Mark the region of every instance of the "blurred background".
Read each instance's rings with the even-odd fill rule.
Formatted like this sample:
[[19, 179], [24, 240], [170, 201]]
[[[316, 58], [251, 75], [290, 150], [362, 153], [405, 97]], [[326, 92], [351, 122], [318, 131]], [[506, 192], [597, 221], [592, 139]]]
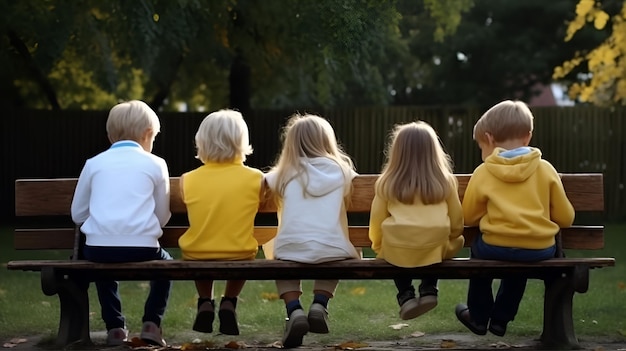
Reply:
[[626, 199], [624, 195], [626, 142], [626, 0], [526, 0], [522, 1], [488, 0], [109, 0], [0, 0], [0, 157], [0, 217], [5, 224], [14, 221], [14, 179], [22, 178], [77, 177], [86, 159], [108, 148], [105, 126], [108, 110], [118, 102], [134, 99], [146, 101], [160, 116], [163, 130], [156, 140], [154, 153], [166, 159], [173, 177], [199, 166], [192, 137], [205, 114], [227, 107], [241, 111], [249, 126], [254, 153], [246, 163], [264, 170], [272, 164], [280, 147], [280, 133], [286, 119], [293, 113], [315, 113], [330, 119], [345, 150], [354, 158], [359, 173], [378, 173], [384, 161], [384, 148], [392, 125], [421, 119], [433, 125], [454, 161], [456, 173], [470, 173], [481, 162], [479, 150], [472, 139], [472, 124], [491, 106], [505, 99], [519, 99], [528, 103], [535, 116], [536, 127], [531, 145], [541, 148], [545, 158], [561, 172], [601, 172], [605, 174], [606, 220], [626, 220]]

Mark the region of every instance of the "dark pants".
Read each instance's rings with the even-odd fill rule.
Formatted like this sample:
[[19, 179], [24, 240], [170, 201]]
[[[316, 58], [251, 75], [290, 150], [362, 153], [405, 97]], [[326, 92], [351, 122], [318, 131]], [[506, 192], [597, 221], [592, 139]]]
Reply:
[[[153, 260], [171, 260], [172, 258], [168, 252], [161, 248], [133, 247], [111, 247], [85, 246], [84, 251], [84, 256], [88, 261], [103, 263], [112, 263], [139, 262]], [[95, 281], [101, 309], [102, 318], [106, 325], [107, 330], [125, 327], [125, 318], [122, 312], [121, 301], [118, 289], [119, 283], [113, 280], [109, 281]], [[167, 304], [172, 284], [171, 280], [155, 280], [150, 282], [150, 291], [144, 306], [143, 322], [150, 321], [160, 326]]]
[[[493, 278], [470, 278], [467, 302], [472, 320], [479, 325], [486, 325], [490, 319], [506, 323], [513, 320], [516, 315], [525, 290], [527, 279], [518, 277], [508, 277], [502, 279], [494, 301], [492, 289]], [[554, 258], [556, 250], [556, 245], [543, 249], [524, 249], [494, 246], [486, 243], [482, 240], [482, 235], [478, 235], [471, 247], [471, 256], [475, 258], [497, 260], [531, 262]]]

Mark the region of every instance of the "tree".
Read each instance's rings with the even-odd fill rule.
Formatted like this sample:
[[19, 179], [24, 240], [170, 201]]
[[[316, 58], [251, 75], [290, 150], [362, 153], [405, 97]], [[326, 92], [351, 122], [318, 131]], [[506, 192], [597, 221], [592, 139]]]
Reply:
[[626, 1], [608, 1], [580, 0], [576, 8], [576, 16], [568, 25], [565, 41], [570, 41], [587, 27], [587, 23], [592, 23], [595, 30], [604, 34], [604, 40], [598, 45], [588, 50], [580, 51], [554, 69], [553, 78], [563, 80], [569, 83], [569, 89], [568, 93], [571, 98], [601, 106], [620, 105], [626, 105]]
[[527, 100], [537, 93], [538, 86], [551, 84], [553, 67], [572, 55], [578, 48], [598, 43], [596, 36], [586, 33], [568, 44], [562, 42], [568, 20], [577, 0], [548, 0], [504, 1], [476, 0], [473, 7], [464, 13], [457, 31], [440, 41], [434, 40], [435, 25], [425, 14], [414, 10], [415, 3], [410, 1], [398, 3], [407, 8], [398, 10], [411, 14], [404, 17], [400, 25], [403, 40], [407, 41], [411, 54], [408, 59], [393, 66], [388, 76], [395, 93], [394, 104], [491, 106], [499, 100], [515, 98]]
[[[243, 0], [203, 1], [189, 0], [114, 0], [108, 1], [25, 0], [0, 3], [0, 25], [3, 35], [0, 44], [0, 64], [9, 69], [0, 74], [0, 85], [5, 93], [1, 98], [11, 105], [41, 108], [106, 109], [119, 100], [138, 98], [148, 101], [154, 108], [175, 109], [183, 102], [190, 110], [204, 110], [230, 106], [244, 109], [295, 106], [336, 106], [346, 103], [385, 104], [391, 100], [383, 73], [389, 52], [402, 56], [406, 53], [406, 43], [400, 40], [398, 26], [401, 17], [394, 0], [319, 0], [265, 1]], [[427, 13], [435, 19], [434, 35], [440, 38], [453, 32], [460, 19], [460, 12], [471, 4], [472, 0], [424, 0], [416, 11]]]

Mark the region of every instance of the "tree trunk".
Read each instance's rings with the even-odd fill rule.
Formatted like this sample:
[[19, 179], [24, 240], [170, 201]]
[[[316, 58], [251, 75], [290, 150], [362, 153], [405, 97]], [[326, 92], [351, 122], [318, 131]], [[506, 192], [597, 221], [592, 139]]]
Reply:
[[28, 71], [32, 74], [34, 79], [40, 87], [48, 100], [53, 110], [61, 110], [61, 108], [52, 85], [44, 74], [35, 63], [25, 44], [13, 30], [9, 29], [7, 35], [11, 44], [23, 59], [26, 65]]

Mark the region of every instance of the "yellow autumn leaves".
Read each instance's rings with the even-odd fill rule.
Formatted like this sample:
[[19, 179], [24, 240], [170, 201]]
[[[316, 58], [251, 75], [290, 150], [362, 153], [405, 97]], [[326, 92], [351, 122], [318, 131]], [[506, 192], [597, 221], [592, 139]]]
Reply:
[[604, 30], [609, 22], [612, 24], [610, 36], [597, 47], [587, 53], [579, 52], [574, 57], [554, 69], [552, 78], [556, 80], [564, 78], [580, 65], [586, 62], [587, 68], [582, 70], [589, 73], [580, 81], [572, 84], [568, 92], [569, 97], [584, 102], [588, 102], [600, 106], [604, 106], [616, 104], [626, 105], [626, 55], [626, 1], [624, 1], [621, 11], [611, 18], [602, 8], [600, 0], [580, 0], [576, 8], [576, 17], [568, 25], [565, 41], [571, 40], [576, 33], [588, 23], [593, 23], [595, 30]]

